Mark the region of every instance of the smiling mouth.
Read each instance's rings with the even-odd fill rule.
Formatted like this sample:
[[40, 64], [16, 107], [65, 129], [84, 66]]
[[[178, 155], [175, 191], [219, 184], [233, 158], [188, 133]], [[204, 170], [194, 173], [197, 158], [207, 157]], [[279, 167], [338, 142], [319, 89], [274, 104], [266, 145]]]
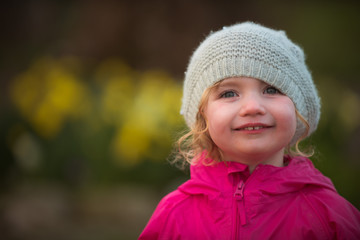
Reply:
[[260, 126], [256, 126], [254, 127], [248, 127], [237, 129], [240, 130], [250, 130], [248, 131], [254, 130], [258, 130], [266, 127]]
[[234, 129], [236, 131], [254, 131], [263, 129], [268, 128], [269, 128], [272, 126], [262, 125], [255, 125], [251, 126], [244, 126]]

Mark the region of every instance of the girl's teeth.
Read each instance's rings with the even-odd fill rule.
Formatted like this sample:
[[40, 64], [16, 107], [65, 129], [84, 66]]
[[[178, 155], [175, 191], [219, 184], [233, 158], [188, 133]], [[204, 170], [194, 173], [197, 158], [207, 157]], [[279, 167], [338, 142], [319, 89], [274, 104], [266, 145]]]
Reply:
[[261, 126], [258, 126], [254, 127], [247, 127], [243, 129], [247, 130], [251, 130], [249, 131], [254, 130], [258, 130], [262, 128]]

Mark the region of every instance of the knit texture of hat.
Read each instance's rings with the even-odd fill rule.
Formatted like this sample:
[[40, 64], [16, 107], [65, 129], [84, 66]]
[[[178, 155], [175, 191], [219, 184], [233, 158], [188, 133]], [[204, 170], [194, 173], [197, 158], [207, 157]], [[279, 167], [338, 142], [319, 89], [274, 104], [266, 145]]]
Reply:
[[[304, 54], [301, 48], [288, 39], [284, 31], [278, 31], [250, 22], [243, 23], [225, 27], [221, 30], [210, 34], [200, 45], [193, 54], [190, 60], [185, 76], [181, 113], [184, 117], [187, 124], [190, 128], [194, 125], [199, 103], [203, 93], [209, 87], [221, 80], [231, 77], [238, 77], [242, 76], [255, 78], [261, 80], [278, 89], [292, 100], [298, 112], [308, 121], [310, 128], [307, 137], [317, 128], [320, 116], [320, 101], [310, 73], [306, 65]], [[302, 122], [298, 120], [295, 134], [290, 144], [293, 145], [305, 133], [306, 128]]]

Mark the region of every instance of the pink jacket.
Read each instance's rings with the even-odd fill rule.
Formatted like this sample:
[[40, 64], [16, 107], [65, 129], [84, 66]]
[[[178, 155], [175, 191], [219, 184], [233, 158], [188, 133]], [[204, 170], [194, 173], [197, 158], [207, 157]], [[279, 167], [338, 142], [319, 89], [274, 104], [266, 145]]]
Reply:
[[357, 209], [337, 193], [331, 181], [319, 172], [308, 159], [299, 157], [291, 159], [287, 156], [288, 166], [280, 168], [269, 165], [259, 165], [250, 176], [247, 166], [236, 162], [218, 163], [212, 166], [205, 166], [201, 164], [191, 166], [191, 178], [177, 189], [162, 199], [144, 230], [138, 239], [179, 239], [198, 240], [215, 239], [289, 239], [293, 240], [300, 239], [347, 239], [351, 240], [360, 239], [360, 214]]

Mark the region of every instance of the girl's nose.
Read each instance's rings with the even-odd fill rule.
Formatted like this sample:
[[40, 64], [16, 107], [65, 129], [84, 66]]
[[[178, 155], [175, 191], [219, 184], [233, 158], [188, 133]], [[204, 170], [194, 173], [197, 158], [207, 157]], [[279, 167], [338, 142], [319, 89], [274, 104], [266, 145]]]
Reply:
[[243, 96], [243, 97], [240, 102], [240, 108], [239, 115], [242, 116], [247, 116], [264, 115], [266, 111], [261, 99], [261, 97], [256, 95], [257, 94], [250, 94]]

